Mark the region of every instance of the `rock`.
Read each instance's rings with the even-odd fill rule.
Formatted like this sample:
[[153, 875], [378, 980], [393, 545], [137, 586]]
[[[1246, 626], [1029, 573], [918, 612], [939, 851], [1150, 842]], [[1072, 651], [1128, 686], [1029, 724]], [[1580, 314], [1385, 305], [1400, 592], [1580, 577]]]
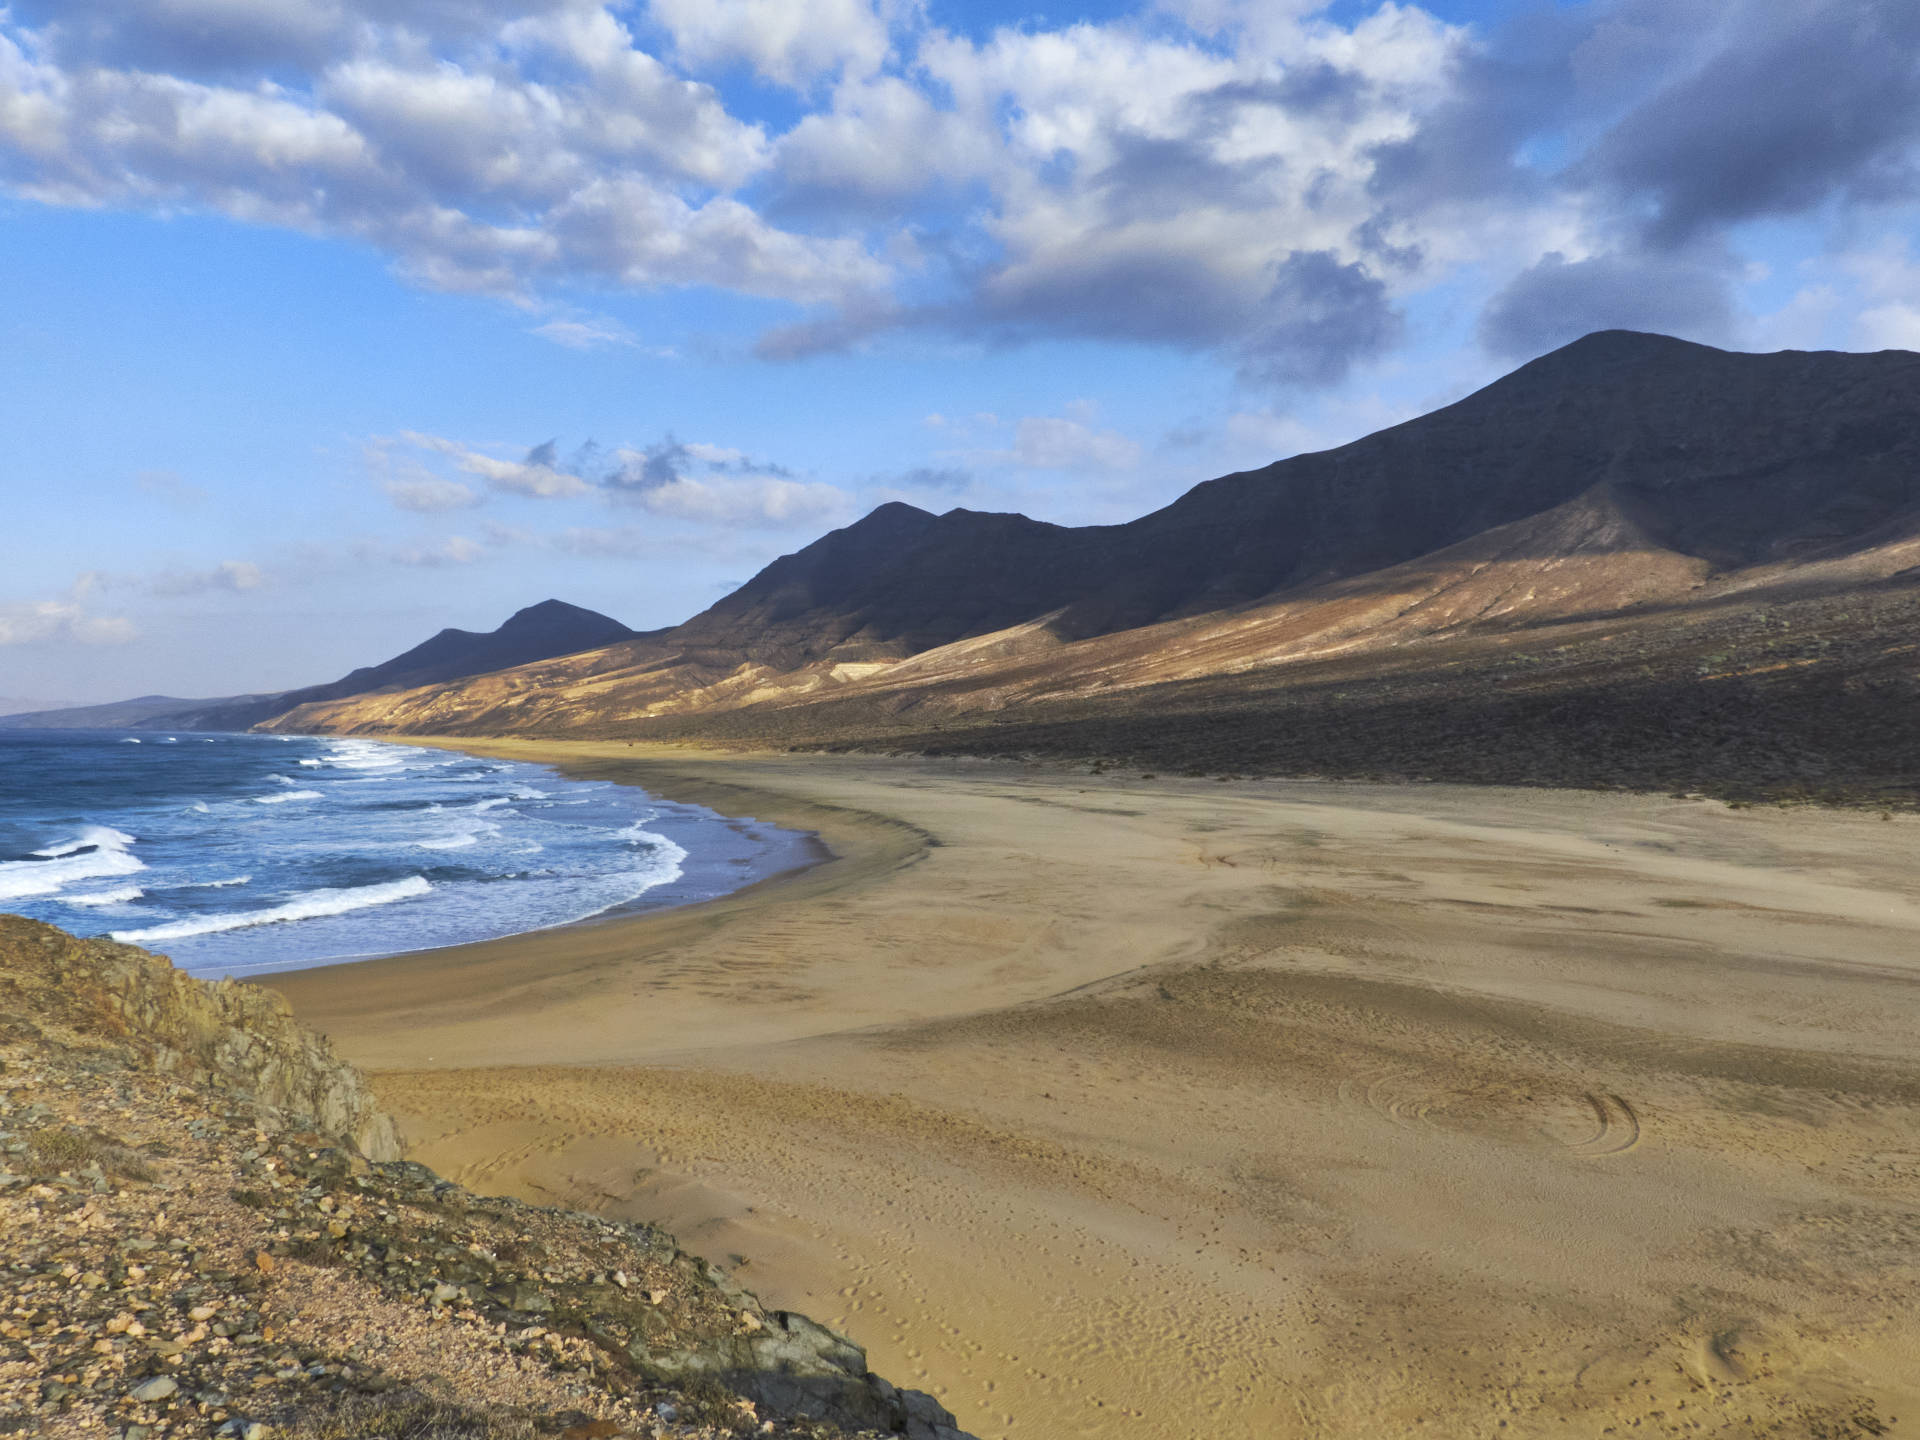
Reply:
[[[295, 1021], [288, 1002], [277, 992], [229, 980], [206, 983], [175, 969], [166, 957], [107, 940], [82, 940], [34, 922], [8, 916], [6, 924], [16, 942], [31, 932], [42, 951], [27, 979], [34, 992], [34, 1011], [100, 1035], [132, 1042], [152, 1068], [194, 1084], [231, 1086], [248, 1091], [265, 1105], [311, 1117], [320, 1133], [350, 1138], [369, 1159], [396, 1160], [403, 1149], [392, 1119], [378, 1110], [359, 1073], [334, 1056], [326, 1040]], [[22, 970], [20, 945], [4, 946], [9, 969]]]
[[179, 1387], [175, 1380], [167, 1376], [160, 1376], [145, 1382], [129, 1392], [132, 1399], [145, 1403], [166, 1399], [176, 1394]]

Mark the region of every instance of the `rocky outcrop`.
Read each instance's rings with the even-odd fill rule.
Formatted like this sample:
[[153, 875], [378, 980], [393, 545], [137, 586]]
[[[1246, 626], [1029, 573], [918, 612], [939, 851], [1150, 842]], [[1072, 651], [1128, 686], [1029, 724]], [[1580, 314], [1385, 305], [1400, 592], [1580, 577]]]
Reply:
[[61, 1027], [90, 1040], [122, 1043], [135, 1051], [146, 1066], [187, 1083], [242, 1090], [260, 1103], [299, 1117], [323, 1134], [348, 1140], [371, 1160], [398, 1160], [403, 1148], [393, 1120], [380, 1111], [358, 1072], [334, 1056], [326, 1040], [295, 1022], [288, 1001], [273, 991], [230, 981], [204, 982], [176, 969], [166, 957], [106, 939], [83, 940], [49, 926], [11, 916], [0, 916], [0, 1013], [13, 1027]]
[[460, 1423], [430, 1433], [482, 1437], [547, 1433], [702, 1440], [749, 1434], [785, 1440], [904, 1436], [911, 1440], [967, 1440], [943, 1406], [872, 1374], [859, 1344], [801, 1315], [769, 1307], [657, 1228], [471, 1193], [400, 1156], [400, 1138], [357, 1072], [294, 1020], [280, 995], [245, 984], [199, 981], [137, 947], [79, 938], [22, 917], [0, 916], [0, 1433], [128, 1433], [230, 1437], [408, 1434], [416, 1412]]

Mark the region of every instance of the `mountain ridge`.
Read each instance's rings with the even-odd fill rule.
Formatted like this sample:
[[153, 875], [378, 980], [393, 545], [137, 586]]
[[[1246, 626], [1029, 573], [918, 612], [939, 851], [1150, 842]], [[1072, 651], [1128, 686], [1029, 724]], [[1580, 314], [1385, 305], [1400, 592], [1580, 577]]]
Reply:
[[246, 730], [302, 704], [319, 703], [384, 689], [411, 688], [604, 646], [636, 635], [631, 629], [597, 612], [551, 598], [515, 612], [492, 632], [474, 632], [448, 626], [426, 641], [380, 664], [358, 668], [337, 681], [293, 690], [195, 700], [156, 695], [125, 701], [0, 716], [0, 728], [159, 728], [193, 730]]
[[[1884, 403], [1895, 392], [1920, 393], [1920, 357], [1901, 352], [1739, 354], [1638, 332], [1606, 331], [1575, 341], [1448, 406], [1341, 446], [1201, 482], [1165, 507], [1121, 525], [1065, 527], [1010, 515], [956, 509], [937, 516], [895, 502], [787, 557], [667, 635], [685, 648], [726, 648], [782, 660], [894, 658], [1059, 611], [1054, 628], [1074, 640], [1245, 603], [1280, 591], [1387, 567], [1553, 507], [1604, 481], [1645, 508], [1644, 524], [1669, 547], [1720, 564], [1756, 563], [1778, 547], [1846, 535], [1920, 501], [1920, 414]], [[1857, 510], [1842, 514], [1826, 482], [1841, 457], [1869, 469], [1843, 492]], [[859, 584], [835, 564], [848, 555], [876, 558]], [[1701, 416], [1725, 411], [1729, 395], [1741, 400], [1740, 413], [1705, 427]], [[1624, 443], [1606, 443], [1623, 414], [1636, 417]], [[1706, 496], [1707, 503], [1675, 503], [1676, 489]], [[1795, 404], [1782, 403], [1782, 392], [1813, 388]]]
[[[1906, 352], [1741, 354], [1635, 332], [1600, 332], [1535, 361], [1446, 407], [1346, 445], [1203, 482], [1167, 506], [1120, 526], [1062, 527], [1020, 516], [888, 505], [780, 560], [685, 624], [593, 652], [370, 699], [302, 707], [273, 728], [686, 739], [730, 743], [949, 748], [958, 729], [978, 753], [1100, 751], [1157, 707], [1195, 705], [1258, 733], [1287, 687], [1333, 665], [1344, 687], [1394, 686], [1424, 666], [1468, 689], [1461, 704], [1490, 703], [1512, 679], [1504, 652], [1539, 640], [1592, 658], [1552, 673], [1590, 676], [1568, 705], [1606, 710], [1605, 684], [1657, 683], [1666, 706], [1730, 664], [1724, 644], [1769, 675], [1785, 641], [1765, 627], [1735, 623], [1742, 607], [1798, 606], [1800, 634], [1825, 646], [1782, 662], [1786, 681], [1833, 669], [1836, 683], [1904, 687], [1912, 677], [1885, 673], [1880, 638], [1848, 620], [1847, 596], [1907, 594], [1900, 576], [1920, 561], [1920, 357]], [[1796, 729], [1794, 756], [1764, 758], [1759, 770], [1789, 780], [1851, 763]], [[1903, 751], [1880, 744], [1874, 766], [1904, 766]]]

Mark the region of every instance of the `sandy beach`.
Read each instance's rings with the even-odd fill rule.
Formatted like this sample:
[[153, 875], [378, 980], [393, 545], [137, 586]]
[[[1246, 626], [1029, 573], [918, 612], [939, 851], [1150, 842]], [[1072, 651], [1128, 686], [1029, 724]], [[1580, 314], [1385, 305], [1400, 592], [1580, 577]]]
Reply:
[[1830, 1436], [1906, 1433], [1920, 1414], [1920, 819], [1622, 794], [1157, 778], [978, 762], [717, 753], [608, 744], [461, 741], [459, 749], [536, 761], [820, 835], [837, 858], [696, 907], [275, 978], [299, 1013], [369, 1071], [422, 1161], [474, 1188], [660, 1222], [764, 1296], [848, 1331], [890, 1379], [931, 1390], [981, 1437]]

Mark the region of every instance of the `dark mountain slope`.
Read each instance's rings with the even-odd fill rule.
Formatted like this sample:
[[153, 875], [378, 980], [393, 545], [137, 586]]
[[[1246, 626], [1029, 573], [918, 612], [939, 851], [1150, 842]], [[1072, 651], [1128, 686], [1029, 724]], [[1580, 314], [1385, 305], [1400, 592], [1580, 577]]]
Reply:
[[494, 631], [481, 633], [448, 627], [421, 644], [381, 664], [358, 669], [332, 684], [295, 692], [288, 697], [323, 699], [428, 684], [605, 646], [634, 637], [636, 633], [605, 615], [551, 599], [518, 611]]
[[1860, 539], [1920, 504], [1920, 357], [1906, 352], [1737, 354], [1655, 335], [1616, 331], [1590, 335], [1441, 410], [1341, 447], [1203, 483], [1166, 508], [1121, 526], [1071, 528], [959, 509], [938, 517], [895, 503], [776, 562], [739, 590], [661, 639], [686, 650], [724, 650], [782, 668], [817, 659], [886, 660], [1050, 615], [1061, 638], [1079, 639], [1242, 604], [1277, 592], [1388, 567], [1552, 508], [1604, 482], [1662, 546], [1727, 567], [1784, 558]]
[[1920, 687], [1920, 356], [1903, 352], [1742, 355], [1642, 334], [1595, 334], [1439, 411], [1338, 449], [1211, 481], [1129, 525], [1069, 529], [1012, 516], [888, 506], [776, 563], [685, 626], [626, 644], [454, 683], [303, 708], [275, 728], [391, 733], [514, 734], [1124, 757], [1152, 766], [1360, 774], [1381, 771], [1475, 779], [1914, 794], [1920, 760], [1911, 706]]

